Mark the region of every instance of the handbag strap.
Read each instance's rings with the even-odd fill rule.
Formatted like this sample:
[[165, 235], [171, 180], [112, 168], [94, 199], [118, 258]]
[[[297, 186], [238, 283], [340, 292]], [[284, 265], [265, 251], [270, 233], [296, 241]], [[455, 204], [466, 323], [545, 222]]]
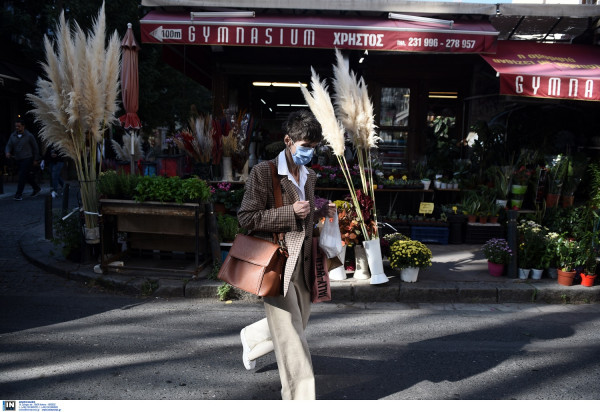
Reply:
[[[282, 195], [281, 185], [276, 168], [274, 162], [269, 161], [269, 163], [271, 170], [273, 191], [274, 195], [275, 203], [275, 207], [278, 208], [283, 206], [283, 202]], [[283, 233], [277, 233], [273, 232], [273, 237], [274, 241], [279, 244], [280, 250], [283, 254], [287, 256], [287, 247], [285, 244], [285, 238]]]

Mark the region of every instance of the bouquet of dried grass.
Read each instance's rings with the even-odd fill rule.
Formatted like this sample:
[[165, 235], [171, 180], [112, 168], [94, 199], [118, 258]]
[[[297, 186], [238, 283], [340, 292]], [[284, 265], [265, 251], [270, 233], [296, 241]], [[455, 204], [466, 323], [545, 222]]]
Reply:
[[[75, 21], [72, 29], [62, 13], [55, 31], [55, 40], [51, 41], [48, 37], [44, 38], [46, 61], [43, 65], [46, 79], [38, 78], [36, 93], [26, 95], [34, 108], [32, 112], [40, 126], [41, 139], [48, 144], [54, 144], [60, 152], [74, 160], [80, 187], [86, 225], [86, 229], [97, 231], [98, 195], [96, 189], [101, 156], [98, 146], [102, 143], [107, 126], [116, 120], [115, 116], [119, 86], [120, 60], [121, 51], [119, 38], [116, 30], [106, 45], [104, 3], [90, 32], [86, 34]], [[89, 239], [88, 243], [96, 243], [100, 240]]]
[[[373, 108], [363, 79], [357, 80], [355, 74], [349, 70], [348, 64], [342, 57], [341, 53], [336, 49], [337, 64], [334, 68], [335, 109], [328, 92], [326, 81], [321, 81], [315, 71], [311, 67], [311, 80], [312, 94], [302, 85], [301, 89], [307, 103], [322, 127], [324, 139], [331, 148], [337, 159], [349, 189], [352, 202], [365, 240], [371, 240], [378, 237], [377, 222], [370, 150], [377, 147], [376, 144], [379, 139], [375, 132], [373, 113]], [[350, 169], [344, 156], [346, 131], [352, 139], [357, 152], [362, 187], [362, 191], [355, 188]], [[359, 198], [368, 195], [372, 201], [372, 222], [366, 221], [364, 214], [361, 210], [361, 202]]]
[[[130, 162], [132, 159], [136, 161], [144, 157], [144, 152], [142, 147], [141, 138], [135, 134], [135, 136], [129, 133], [125, 133], [123, 136], [123, 141], [122, 145], [117, 142], [113, 139], [111, 139], [111, 145], [115, 153], [117, 158], [122, 161], [126, 161]], [[131, 151], [132, 145], [132, 138], [133, 140], [133, 144], [134, 152], [132, 157]]]
[[232, 128], [227, 135], [223, 135], [222, 140], [223, 157], [231, 157], [237, 152], [238, 148], [238, 138], [235, 134], [234, 130]]

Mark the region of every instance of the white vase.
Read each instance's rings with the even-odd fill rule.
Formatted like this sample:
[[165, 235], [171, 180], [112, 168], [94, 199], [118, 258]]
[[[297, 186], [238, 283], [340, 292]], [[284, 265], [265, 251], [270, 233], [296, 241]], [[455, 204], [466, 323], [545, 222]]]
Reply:
[[384, 274], [383, 261], [381, 250], [380, 239], [376, 238], [368, 241], [363, 241], [363, 246], [365, 250], [370, 270], [371, 276], [370, 284], [380, 284], [385, 283], [389, 281], [388, 277]]
[[429, 190], [429, 189], [431, 182], [430, 180], [421, 180], [421, 182], [424, 186], [424, 190]]
[[519, 278], [522, 279], [528, 279], [529, 275], [531, 269], [529, 269], [519, 268]]
[[408, 268], [403, 268], [401, 271], [401, 280], [404, 282], [416, 282], [418, 277], [419, 269], [418, 267], [410, 267]]
[[232, 161], [231, 157], [223, 157], [222, 159], [223, 173], [223, 181], [233, 181]]
[[338, 257], [342, 263], [342, 265], [341, 266], [334, 269], [329, 272], [329, 276], [330, 280], [343, 280], [347, 279], [346, 271], [344, 261], [345, 263], [346, 245], [344, 245], [342, 249], [342, 251], [338, 256]]
[[365, 280], [370, 278], [370, 273], [366, 254], [364, 246], [359, 245], [354, 245], [355, 259], [355, 271], [353, 277], [356, 279]]
[[251, 169], [257, 162], [257, 158], [255, 153], [256, 149], [256, 142], [251, 142], [249, 145], [249, 151], [248, 168]]
[[531, 275], [532, 279], [538, 280], [541, 279], [543, 273], [543, 269], [532, 269], [531, 271]]

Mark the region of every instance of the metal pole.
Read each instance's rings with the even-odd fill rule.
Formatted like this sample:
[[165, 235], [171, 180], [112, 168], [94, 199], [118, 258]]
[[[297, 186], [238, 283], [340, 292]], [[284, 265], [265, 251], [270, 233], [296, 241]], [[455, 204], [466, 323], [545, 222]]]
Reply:
[[222, 263], [221, 256], [220, 244], [218, 236], [218, 232], [217, 221], [213, 207], [213, 203], [207, 203], [205, 206], [206, 216], [207, 214], [208, 238], [211, 249], [213, 260], [214, 263], [218, 263], [219, 265]]
[[64, 188], [63, 186], [62, 206], [62, 216], [66, 215], [68, 210], [69, 196], [70, 187], [69, 183], [65, 183]]
[[53, 235], [52, 208], [52, 199], [51, 195], [46, 195], [44, 204], [45, 224], [45, 239], [49, 240], [53, 239]]
[[517, 238], [517, 223], [518, 211], [514, 210], [508, 210], [507, 213], [508, 220], [507, 227], [507, 240], [510, 248], [513, 252], [507, 270], [507, 277], [512, 278], [517, 278], [518, 275], [517, 270], [518, 249]]

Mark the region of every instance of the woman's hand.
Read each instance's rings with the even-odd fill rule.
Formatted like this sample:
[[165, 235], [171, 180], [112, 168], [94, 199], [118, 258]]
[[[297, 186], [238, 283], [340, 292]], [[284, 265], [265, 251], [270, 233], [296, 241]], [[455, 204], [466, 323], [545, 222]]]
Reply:
[[296, 216], [302, 219], [306, 218], [308, 215], [310, 211], [310, 205], [309, 201], [298, 201], [293, 204], [293, 209]]
[[327, 210], [326, 211], [326, 215], [328, 218], [332, 218], [336, 216], [337, 212], [337, 209], [335, 204], [331, 202], [327, 205], [326, 206]]

